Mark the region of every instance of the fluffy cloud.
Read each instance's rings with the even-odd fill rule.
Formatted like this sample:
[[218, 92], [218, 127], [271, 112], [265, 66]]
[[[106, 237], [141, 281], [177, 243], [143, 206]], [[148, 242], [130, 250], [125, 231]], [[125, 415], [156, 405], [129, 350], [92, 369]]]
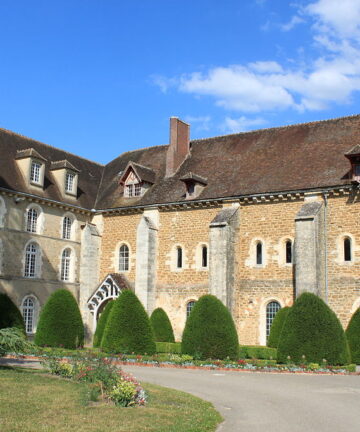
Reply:
[[244, 116], [240, 116], [242, 117], [236, 118], [226, 117], [224, 122], [222, 126], [222, 129], [227, 132], [235, 133], [243, 131], [245, 131], [254, 127], [255, 126], [262, 126], [267, 123], [266, 120], [260, 117], [255, 118], [251, 119]]

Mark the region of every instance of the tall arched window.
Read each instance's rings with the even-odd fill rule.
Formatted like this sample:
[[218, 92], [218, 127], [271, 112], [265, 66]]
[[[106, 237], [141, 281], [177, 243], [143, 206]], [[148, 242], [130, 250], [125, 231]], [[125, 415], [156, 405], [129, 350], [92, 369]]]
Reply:
[[186, 317], [188, 318], [196, 302], [194, 301], [189, 301], [186, 306]]
[[28, 296], [26, 297], [25, 297], [22, 303], [22, 313], [25, 325], [25, 329], [26, 333], [30, 334], [34, 333], [36, 325], [35, 318], [35, 303], [34, 298], [30, 297], [32, 296]]
[[263, 263], [263, 246], [261, 242], [258, 242], [256, 245], [256, 264], [258, 265], [262, 265]]
[[281, 309], [281, 305], [276, 301], [272, 301], [266, 305], [266, 338], [268, 338], [270, 331], [271, 326], [277, 312]]
[[182, 249], [181, 247], [177, 247], [177, 268], [182, 268], [183, 264]]
[[202, 267], [204, 268], [208, 267], [208, 251], [207, 246], [202, 246]]
[[25, 263], [24, 276], [26, 277], [33, 278], [37, 276], [36, 273], [37, 268], [38, 252], [38, 245], [34, 243], [30, 243], [27, 247], [26, 249], [25, 256]]
[[127, 245], [124, 244], [120, 246], [119, 253], [119, 271], [128, 271], [129, 269], [129, 249]]
[[26, 231], [30, 232], [35, 233], [37, 232], [38, 214], [37, 210], [34, 208], [29, 208], [27, 211], [26, 230]]
[[343, 242], [344, 250], [344, 261], [348, 262], [352, 260], [352, 253], [351, 240], [349, 237], [345, 237], [347, 238], [344, 238], [344, 244]]
[[61, 263], [61, 280], [64, 281], [70, 281], [71, 263], [71, 249], [67, 248], [62, 252]]
[[66, 216], [63, 218], [62, 231], [62, 238], [65, 239], [71, 239], [71, 232], [72, 224], [72, 220], [70, 217]]
[[292, 244], [291, 240], [287, 240], [285, 244], [285, 260], [286, 264], [290, 264], [293, 262], [292, 251]]

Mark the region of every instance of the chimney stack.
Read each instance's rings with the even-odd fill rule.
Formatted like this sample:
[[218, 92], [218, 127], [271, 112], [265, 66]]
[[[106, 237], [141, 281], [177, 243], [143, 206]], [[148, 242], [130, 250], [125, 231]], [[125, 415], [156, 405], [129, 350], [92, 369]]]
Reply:
[[176, 117], [170, 117], [170, 137], [169, 146], [166, 157], [166, 177], [170, 177], [174, 175], [189, 153], [190, 131], [190, 125], [182, 121]]

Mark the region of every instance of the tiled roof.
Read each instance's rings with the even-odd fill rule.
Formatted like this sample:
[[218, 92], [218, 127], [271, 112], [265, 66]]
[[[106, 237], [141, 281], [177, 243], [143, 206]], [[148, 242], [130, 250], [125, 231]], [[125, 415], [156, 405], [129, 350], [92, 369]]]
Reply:
[[67, 169], [69, 169], [76, 172], [80, 172], [80, 170], [79, 170], [67, 160], [61, 160], [63, 161], [59, 161], [51, 162], [51, 165], [50, 170]]

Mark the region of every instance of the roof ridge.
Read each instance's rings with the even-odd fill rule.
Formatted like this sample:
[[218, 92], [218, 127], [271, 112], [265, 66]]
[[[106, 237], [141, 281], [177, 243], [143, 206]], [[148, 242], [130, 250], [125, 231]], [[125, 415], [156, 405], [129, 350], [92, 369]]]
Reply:
[[7, 129], [5, 128], [1, 128], [0, 126], [0, 131], [3, 131], [10, 134], [18, 136], [22, 138], [28, 139], [34, 142], [50, 148], [53, 149], [57, 150], [75, 157], [84, 160], [98, 165], [102, 167], [106, 166], [105, 165], [100, 163], [81, 156], [75, 154], [66, 150], [63, 150], [57, 147], [47, 144], [43, 142], [27, 136]]
[[151, 168], [138, 163], [133, 161], [129, 161], [129, 164], [133, 164], [138, 166], [139, 167], [149, 170], [154, 172], [155, 171]]
[[192, 143], [216, 139], [220, 138], [237, 136], [244, 135], [265, 131], [284, 129], [288, 129], [299, 126], [308, 125], [316, 125], [314, 124], [333, 122], [339, 120], [351, 119], [353, 118], [360, 117], [360, 114], [354, 114], [352, 115], [345, 116], [329, 119], [319, 120], [315, 121], [298, 123], [282, 126], [278, 126], [266, 128], [240, 132], [235, 133], [209, 137], [205, 138], [200, 138], [189, 141]]

